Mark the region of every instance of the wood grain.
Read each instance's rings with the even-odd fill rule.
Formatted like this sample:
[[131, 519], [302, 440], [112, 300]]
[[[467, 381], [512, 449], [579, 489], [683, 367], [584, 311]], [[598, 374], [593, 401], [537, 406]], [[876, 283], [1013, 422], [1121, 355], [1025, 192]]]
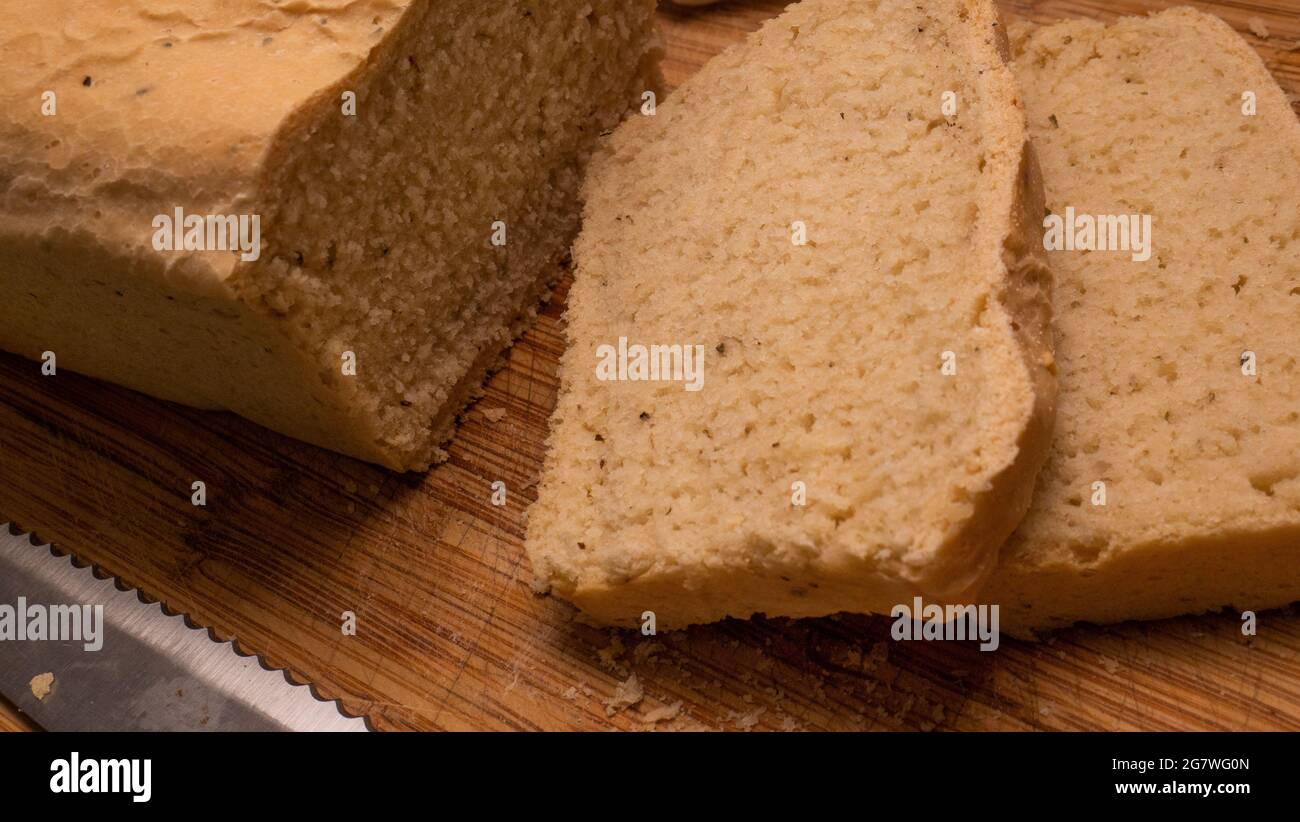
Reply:
[[29, 732], [41, 730], [30, 719], [2, 696], [0, 696], [0, 733], [9, 732]]
[[[1258, 638], [1245, 639], [1229, 614], [1066, 631], [1038, 645], [1006, 640], [998, 653], [984, 654], [967, 645], [890, 642], [887, 620], [875, 617], [733, 621], [652, 638], [585, 627], [566, 604], [530, 593], [528, 563], [522, 552], [523, 513], [534, 497], [549, 412], [554, 405], [564, 286], [488, 387], [479, 409], [505, 408], [507, 417], [494, 425], [471, 411], [451, 448], [451, 460], [426, 476], [398, 475], [279, 437], [231, 416], [174, 406], [69, 373], [43, 378], [34, 363], [0, 354], [0, 515], [100, 567], [280, 667], [384, 729], [1300, 729], [1300, 617], [1288, 610], [1263, 614]], [[665, 72], [673, 85], [784, 6], [782, 2], [735, 2], [704, 10], [666, 9], [662, 15], [669, 48]], [[1260, 17], [1273, 32], [1267, 41], [1246, 33], [1288, 91], [1300, 90], [1300, 53], [1282, 47], [1300, 40], [1300, 5], [1274, 2], [1204, 4], [1245, 33], [1249, 17]], [[1005, 9], [1037, 22], [1076, 15], [1107, 17], [1171, 3], [1008, 2]], [[617, 687], [635, 674], [645, 698], [624, 710], [606, 709]], [[207, 507], [190, 505], [190, 484], [200, 478], [209, 486]], [[500, 479], [510, 490], [504, 509], [489, 504], [491, 482]], [[339, 624], [345, 610], [358, 615], [359, 633], [345, 638]], [[681, 705], [676, 715], [654, 722], [654, 710]]]

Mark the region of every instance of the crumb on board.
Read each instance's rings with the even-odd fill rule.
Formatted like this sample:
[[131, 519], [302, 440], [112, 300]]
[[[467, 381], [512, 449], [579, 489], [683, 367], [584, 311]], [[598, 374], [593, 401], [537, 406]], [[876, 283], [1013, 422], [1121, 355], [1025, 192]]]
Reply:
[[736, 727], [741, 730], [750, 730], [759, 724], [762, 715], [766, 712], [766, 708], [759, 708], [738, 716], [735, 720]]
[[628, 679], [620, 683], [616, 688], [613, 697], [605, 702], [606, 715], [611, 716], [641, 702], [644, 696], [644, 691], [636, 675], [632, 674]]
[[1262, 39], [1266, 39], [1270, 36], [1270, 32], [1266, 24], [1261, 18], [1251, 16], [1247, 21], [1247, 25], [1250, 31], [1256, 36]]
[[620, 666], [619, 658], [623, 655], [625, 648], [623, 641], [618, 631], [610, 631], [610, 645], [597, 651], [598, 663], [604, 670], [612, 670]]
[[480, 410], [481, 415], [490, 423], [497, 423], [504, 419], [507, 413], [506, 409], [502, 407], [497, 408], [483, 409]]
[[37, 675], [30, 680], [30, 688], [32, 693], [36, 699], [42, 701], [51, 693], [55, 679], [53, 673], [48, 672]]
[[683, 702], [679, 700], [671, 704], [658, 707], [647, 712], [642, 720], [647, 724], [656, 724], [660, 722], [671, 721], [679, 716], [683, 706]]
[[636, 645], [633, 651], [633, 658], [638, 664], [643, 663], [666, 650], [665, 646], [662, 643], [655, 641], [643, 642]]

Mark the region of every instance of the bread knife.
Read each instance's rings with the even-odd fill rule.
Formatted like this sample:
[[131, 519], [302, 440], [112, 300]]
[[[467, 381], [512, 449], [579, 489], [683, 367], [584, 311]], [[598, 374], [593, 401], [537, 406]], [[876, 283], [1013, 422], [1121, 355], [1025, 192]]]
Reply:
[[[99, 579], [89, 567], [80, 568], [7, 525], [0, 524], [0, 693], [38, 725], [49, 731], [145, 731], [168, 730], [254, 731], [365, 731], [365, 720], [343, 716], [336, 703], [316, 700], [308, 686], [293, 685], [283, 672], [266, 668], [256, 656], [240, 656], [231, 642], [217, 643], [204, 629], [188, 627], [184, 617], [167, 615], [159, 604], [145, 604], [133, 590], [121, 590], [112, 579]], [[76, 635], [70, 620], [89, 614], [91, 629]], [[47, 695], [32, 679], [52, 673], [53, 681]], [[94, 631], [96, 606], [102, 606], [102, 621]], [[49, 639], [53, 628], [61, 638]]]

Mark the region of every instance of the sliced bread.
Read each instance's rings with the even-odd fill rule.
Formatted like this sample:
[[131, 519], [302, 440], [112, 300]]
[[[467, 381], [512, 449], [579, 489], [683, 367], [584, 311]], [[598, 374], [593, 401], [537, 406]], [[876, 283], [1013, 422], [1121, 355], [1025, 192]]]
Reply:
[[807, 616], [843, 611], [885, 611], [917, 594], [938, 602], [966, 601], [994, 565], [998, 547], [1022, 515], [1048, 442], [1054, 383], [1049, 324], [1049, 282], [1036, 250], [1042, 204], [1014, 80], [1004, 62], [1002, 33], [990, 2], [805, 0], [705, 67], [651, 116], [625, 122], [593, 165], [567, 318], [569, 342], [539, 500], [531, 510], [527, 547], [539, 582], [605, 624], [632, 625], [652, 618], [659, 629], [752, 614]]
[[1015, 37], [1015, 70], [1025, 90], [1031, 133], [1043, 165], [1048, 207], [1054, 216], [1072, 215], [1077, 226], [1098, 215], [1151, 215], [1150, 252], [1087, 250], [1086, 238], [1048, 257], [1056, 276], [1057, 355], [1062, 377], [1058, 429], [1029, 514], [1009, 542], [984, 599], [1001, 605], [1001, 626], [1020, 633], [1078, 622], [1160, 617], [1219, 608], [1260, 609], [1300, 600], [1300, 123], [1257, 54], [1220, 19], [1185, 8], [1145, 18], [1125, 18], [1112, 25], [1075, 20], [1025, 32]]

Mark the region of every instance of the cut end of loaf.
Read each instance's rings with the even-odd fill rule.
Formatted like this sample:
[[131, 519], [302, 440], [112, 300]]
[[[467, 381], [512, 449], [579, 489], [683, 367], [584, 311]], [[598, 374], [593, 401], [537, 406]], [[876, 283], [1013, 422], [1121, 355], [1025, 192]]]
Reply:
[[[642, 92], [657, 89], [653, 2], [431, 3], [419, 10], [374, 58], [380, 65], [353, 86], [359, 104], [356, 118], [338, 117], [333, 97], [322, 100], [311, 140], [285, 139], [273, 147], [266, 191], [293, 191], [295, 196], [275, 199], [270, 213], [270, 265], [246, 271], [238, 282], [242, 295], [288, 321], [301, 345], [317, 353], [322, 377], [346, 395], [354, 415], [372, 423], [373, 450], [392, 466], [418, 470], [443, 456], [438, 447], [492, 364], [531, 318], [548, 284], [558, 277], [579, 223], [579, 183], [597, 137], [640, 103]], [[339, 365], [349, 351], [355, 360], [355, 377], [341, 375]]]

